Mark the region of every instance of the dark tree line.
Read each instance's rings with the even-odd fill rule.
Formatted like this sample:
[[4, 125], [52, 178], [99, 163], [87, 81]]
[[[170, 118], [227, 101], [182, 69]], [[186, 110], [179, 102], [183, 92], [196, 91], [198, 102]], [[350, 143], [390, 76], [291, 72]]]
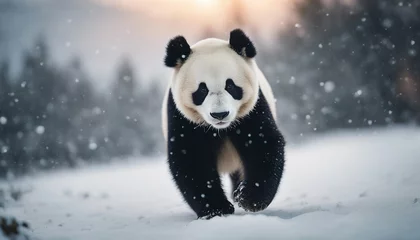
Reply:
[[94, 81], [88, 77], [84, 70], [81, 60], [77, 58], [72, 59], [66, 67], [56, 66], [51, 58], [45, 41], [41, 39], [35, 43], [33, 48], [23, 54], [21, 72], [16, 76], [11, 76], [9, 64], [5, 59], [0, 64], [0, 177], [23, 174], [38, 169], [50, 169], [65, 166], [73, 167], [83, 163], [108, 161], [114, 157], [121, 157], [136, 154], [150, 155], [156, 153], [160, 143], [160, 115], [156, 113], [160, 106], [161, 91], [157, 85], [153, 85], [146, 87], [138, 86], [140, 82], [134, 74], [134, 69], [128, 58], [122, 60], [117, 69], [117, 73], [108, 92], [100, 93], [94, 90]]
[[420, 76], [420, 2], [412, 0], [408, 1], [355, 1], [351, 4], [346, 4], [340, 1], [332, 1], [328, 4], [321, 0], [312, 0], [299, 2], [296, 7], [299, 18], [297, 23], [291, 25], [278, 36], [278, 46], [264, 53], [264, 70], [272, 81], [276, 95], [283, 98], [278, 103], [278, 110], [283, 122], [296, 125], [300, 132], [304, 125], [308, 131], [323, 131], [340, 128], [361, 128], [376, 125], [387, 125], [401, 123], [420, 122], [420, 94], [419, 90]]

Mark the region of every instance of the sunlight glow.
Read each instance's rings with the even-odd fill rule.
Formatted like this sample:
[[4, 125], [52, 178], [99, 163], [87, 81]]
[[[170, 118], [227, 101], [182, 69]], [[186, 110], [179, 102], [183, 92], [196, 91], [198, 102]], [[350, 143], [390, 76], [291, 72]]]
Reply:
[[236, 10], [240, 9], [241, 17], [246, 25], [252, 25], [259, 31], [266, 31], [269, 33], [276, 29], [281, 28], [285, 22], [293, 22], [293, 5], [297, 0], [204, 0], [93, 0], [109, 6], [120, 8], [129, 11], [136, 11], [142, 14], [146, 14], [162, 21], [177, 22], [183, 21], [184, 22], [193, 23], [194, 25], [211, 26], [215, 28], [223, 28], [227, 26], [229, 22], [234, 21]]
[[215, 0], [194, 0], [200, 5], [205, 5], [207, 6], [215, 3]]

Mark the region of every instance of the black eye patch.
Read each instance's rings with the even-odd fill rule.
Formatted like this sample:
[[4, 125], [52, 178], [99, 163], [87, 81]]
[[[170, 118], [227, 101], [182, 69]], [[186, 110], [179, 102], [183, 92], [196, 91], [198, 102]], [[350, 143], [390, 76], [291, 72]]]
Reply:
[[203, 83], [200, 83], [198, 89], [193, 93], [192, 94], [192, 99], [194, 104], [198, 106], [202, 104], [204, 101], [209, 92], [209, 91], [205, 83], [201, 82]]
[[225, 90], [236, 100], [241, 100], [243, 96], [243, 92], [242, 88], [236, 85], [235, 84], [232, 79], [227, 79], [226, 82]]

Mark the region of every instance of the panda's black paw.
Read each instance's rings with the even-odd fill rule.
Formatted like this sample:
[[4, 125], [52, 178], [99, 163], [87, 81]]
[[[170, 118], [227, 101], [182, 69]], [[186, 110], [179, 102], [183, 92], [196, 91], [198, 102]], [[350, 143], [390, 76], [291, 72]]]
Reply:
[[198, 215], [198, 219], [201, 219], [208, 220], [214, 217], [219, 216], [227, 215], [235, 213], [234, 212], [234, 206], [228, 201], [226, 201], [223, 205], [223, 206], [212, 208], [211, 207], [211, 206], [208, 207], [200, 213]]
[[234, 202], [238, 203], [238, 206], [244, 209], [245, 211], [256, 212], [263, 210], [268, 207], [269, 203], [267, 203], [264, 199], [264, 194], [258, 183], [252, 184], [254, 185], [249, 185], [246, 181], [242, 181], [239, 185], [235, 191], [233, 192], [234, 198], [233, 197]]

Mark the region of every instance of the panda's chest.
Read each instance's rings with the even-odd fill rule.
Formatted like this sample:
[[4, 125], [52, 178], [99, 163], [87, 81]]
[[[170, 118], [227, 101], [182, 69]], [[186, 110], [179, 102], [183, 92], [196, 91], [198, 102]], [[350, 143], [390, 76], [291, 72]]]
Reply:
[[242, 164], [238, 152], [232, 143], [228, 136], [228, 131], [220, 131], [213, 129], [199, 129], [204, 127], [198, 127], [192, 132], [196, 133], [191, 135], [194, 136], [190, 139], [194, 142], [189, 143], [193, 145], [206, 143], [205, 144], [216, 153], [217, 169], [219, 173], [231, 173], [242, 169]]
[[221, 173], [232, 173], [234, 172], [242, 169], [242, 163], [240, 159], [239, 155], [236, 149], [228, 138], [227, 138], [223, 141], [218, 157], [217, 162], [218, 172]]

